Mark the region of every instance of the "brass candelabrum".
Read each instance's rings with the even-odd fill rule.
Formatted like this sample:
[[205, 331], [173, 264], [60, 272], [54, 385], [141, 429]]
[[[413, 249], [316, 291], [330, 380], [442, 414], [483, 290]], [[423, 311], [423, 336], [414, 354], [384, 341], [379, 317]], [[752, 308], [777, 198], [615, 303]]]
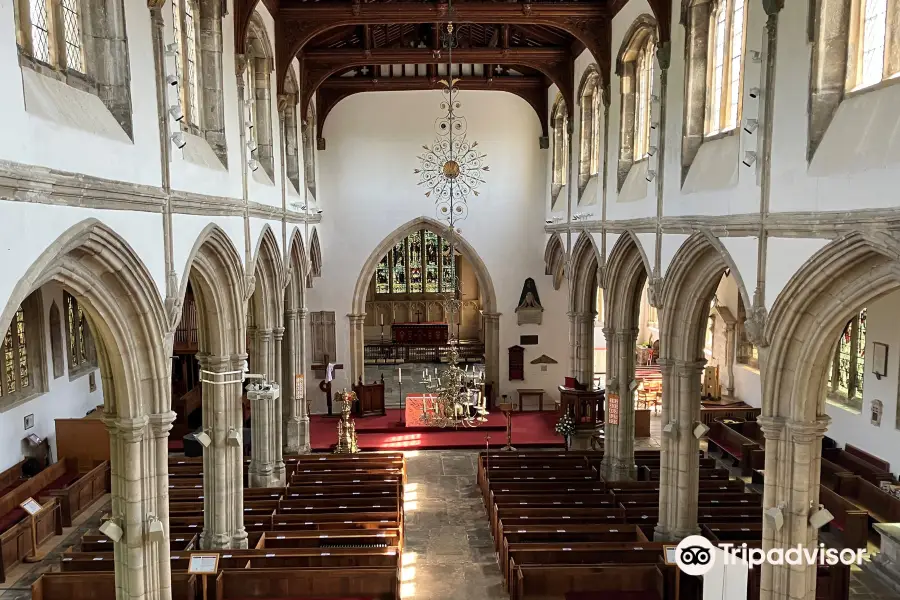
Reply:
[[458, 364], [459, 355], [455, 345], [451, 344], [449, 352], [449, 365], [441, 374], [436, 372], [434, 376], [424, 379], [423, 383], [428, 391], [423, 402], [423, 420], [426, 424], [441, 427], [475, 427], [487, 421], [487, 414], [483, 375], [477, 377], [460, 368]]
[[336, 454], [357, 453], [359, 452], [354, 420], [350, 417], [353, 404], [357, 398], [356, 394], [352, 391], [348, 392], [345, 390], [334, 395], [341, 403], [341, 416], [337, 426], [338, 438], [334, 451]]

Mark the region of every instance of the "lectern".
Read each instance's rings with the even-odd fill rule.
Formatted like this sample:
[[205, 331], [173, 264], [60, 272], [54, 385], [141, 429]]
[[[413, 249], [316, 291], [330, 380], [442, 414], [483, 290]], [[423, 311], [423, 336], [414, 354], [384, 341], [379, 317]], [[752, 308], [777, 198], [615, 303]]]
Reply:
[[568, 412], [573, 418], [576, 430], [595, 431], [598, 422], [603, 421], [604, 415], [604, 408], [603, 404], [604, 390], [591, 390], [583, 391], [559, 385], [560, 399], [560, 415]]

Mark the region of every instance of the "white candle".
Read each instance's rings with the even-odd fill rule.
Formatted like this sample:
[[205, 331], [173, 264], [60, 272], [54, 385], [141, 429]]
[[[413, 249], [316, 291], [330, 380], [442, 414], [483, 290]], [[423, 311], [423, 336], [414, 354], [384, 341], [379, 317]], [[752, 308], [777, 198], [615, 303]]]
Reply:
[[383, 314], [381, 315], [380, 316], [380, 324], [383, 328], [384, 322], [384, 318]]
[[398, 368], [398, 382], [402, 382], [402, 372], [401, 368]]

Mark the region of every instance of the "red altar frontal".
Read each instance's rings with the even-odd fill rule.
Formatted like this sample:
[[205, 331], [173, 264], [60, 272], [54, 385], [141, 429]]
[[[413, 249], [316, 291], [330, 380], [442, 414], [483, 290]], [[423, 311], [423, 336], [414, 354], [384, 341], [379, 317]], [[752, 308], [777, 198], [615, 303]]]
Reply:
[[392, 339], [395, 343], [406, 344], [424, 344], [443, 345], [447, 344], [448, 338], [448, 323], [428, 322], [426, 323], [395, 323], [391, 325]]

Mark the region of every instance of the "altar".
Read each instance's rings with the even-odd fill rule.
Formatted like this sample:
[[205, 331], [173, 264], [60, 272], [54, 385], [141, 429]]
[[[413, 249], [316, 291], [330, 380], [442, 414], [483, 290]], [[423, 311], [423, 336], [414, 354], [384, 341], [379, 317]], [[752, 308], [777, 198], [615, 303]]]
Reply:
[[392, 341], [399, 344], [415, 344], [446, 345], [448, 340], [448, 324], [440, 322], [428, 322], [424, 323], [395, 323], [391, 325]]

